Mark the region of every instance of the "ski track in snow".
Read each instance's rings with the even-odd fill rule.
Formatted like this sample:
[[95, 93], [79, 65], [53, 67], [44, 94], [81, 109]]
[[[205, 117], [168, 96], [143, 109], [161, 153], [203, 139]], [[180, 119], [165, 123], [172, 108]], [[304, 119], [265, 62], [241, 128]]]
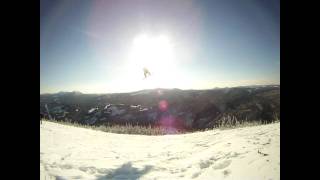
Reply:
[[179, 135], [151, 136], [118, 134], [108, 133], [43, 121], [40, 127], [40, 177], [47, 180], [52, 179], [62, 180], [67, 179], [94, 179], [98, 180], [111, 179], [139, 179], [143, 180], [164, 179], [270, 179], [280, 179], [280, 123], [250, 127], [225, 130], [215, 130]]

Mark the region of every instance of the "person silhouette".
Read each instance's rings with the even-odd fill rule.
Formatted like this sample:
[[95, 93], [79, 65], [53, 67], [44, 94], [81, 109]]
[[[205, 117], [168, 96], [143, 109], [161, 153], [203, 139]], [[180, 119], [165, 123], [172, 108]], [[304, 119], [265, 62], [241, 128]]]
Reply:
[[144, 76], [145, 78], [143, 79], [148, 78], [146, 77], [151, 75], [150, 71], [146, 68], [144, 66], [143, 70], [144, 72]]

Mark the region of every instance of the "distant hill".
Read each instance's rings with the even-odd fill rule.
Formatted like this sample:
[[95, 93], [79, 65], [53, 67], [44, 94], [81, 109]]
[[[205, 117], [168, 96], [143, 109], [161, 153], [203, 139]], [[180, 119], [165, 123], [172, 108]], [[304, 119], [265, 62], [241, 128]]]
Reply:
[[57, 120], [65, 121], [69, 121], [92, 125], [113, 124], [129, 124], [150, 125], [154, 126], [161, 125], [168, 125], [188, 129], [202, 129], [212, 127], [216, 125], [223, 120], [256, 121], [270, 122], [276, 118], [280, 118], [280, 85], [271, 85], [267, 86], [249, 86], [229, 88], [219, 88], [207, 90], [191, 90], [169, 89], [158, 89], [144, 90], [128, 93], [100, 94], [83, 94], [79, 92], [62, 92], [54, 94], [40, 94], [40, 111], [48, 116], [48, 112], [44, 105], [47, 105], [50, 115]]

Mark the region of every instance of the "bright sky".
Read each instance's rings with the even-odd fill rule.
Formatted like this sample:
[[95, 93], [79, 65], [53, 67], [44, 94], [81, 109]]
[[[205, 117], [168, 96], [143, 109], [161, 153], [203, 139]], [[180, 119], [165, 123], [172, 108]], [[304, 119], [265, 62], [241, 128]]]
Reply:
[[[218, 87], [264, 84], [280, 84], [280, 2], [271, 0], [266, 1], [258, 0], [204, 0], [200, 1], [184, 0], [115, 0], [111, 1], [107, 0], [41, 0], [40, 69], [41, 76], [40, 85], [40, 93], [52, 93], [62, 91], [80, 91], [84, 93], [102, 93], [125, 92], [155, 88], [206, 89]], [[144, 79], [143, 70], [144, 66], [151, 72], [151, 76]]]

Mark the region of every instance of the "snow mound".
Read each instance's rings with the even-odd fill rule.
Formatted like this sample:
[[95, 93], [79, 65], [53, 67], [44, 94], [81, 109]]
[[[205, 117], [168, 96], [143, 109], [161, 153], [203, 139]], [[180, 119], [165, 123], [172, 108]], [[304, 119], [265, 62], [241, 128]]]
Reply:
[[129, 135], [108, 133], [87, 129], [53, 123], [44, 121], [40, 128], [40, 173], [41, 179], [95, 179], [99, 180], [110, 179], [139, 179], [143, 180], [156, 179], [269, 179], [280, 179], [280, 123], [250, 127], [226, 130], [214, 130], [189, 134], [157, 136]]

